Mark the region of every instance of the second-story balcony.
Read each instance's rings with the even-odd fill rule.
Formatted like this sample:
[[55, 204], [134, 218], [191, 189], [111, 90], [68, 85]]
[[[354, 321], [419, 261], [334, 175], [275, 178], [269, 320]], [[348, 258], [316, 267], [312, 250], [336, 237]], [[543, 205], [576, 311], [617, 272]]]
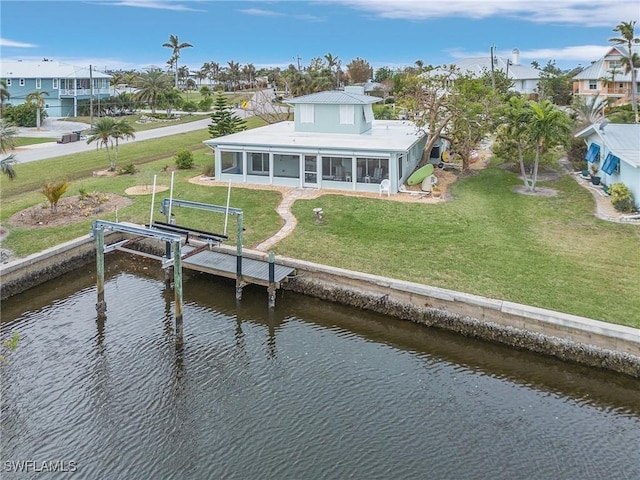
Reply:
[[[60, 88], [59, 91], [59, 97], [91, 96], [91, 89], [86, 88], [84, 89], [80, 88], [70, 89], [64, 89]], [[93, 95], [100, 95], [102, 96], [111, 94], [111, 88], [93, 88]]]

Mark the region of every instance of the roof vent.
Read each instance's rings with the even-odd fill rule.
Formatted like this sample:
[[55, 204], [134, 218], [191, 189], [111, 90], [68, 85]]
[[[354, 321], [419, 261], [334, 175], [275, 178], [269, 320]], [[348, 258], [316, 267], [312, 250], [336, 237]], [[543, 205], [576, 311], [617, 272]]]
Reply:
[[606, 126], [610, 123], [608, 120], [604, 119], [600, 124], [599, 129], [603, 134], [605, 133], [604, 131]]

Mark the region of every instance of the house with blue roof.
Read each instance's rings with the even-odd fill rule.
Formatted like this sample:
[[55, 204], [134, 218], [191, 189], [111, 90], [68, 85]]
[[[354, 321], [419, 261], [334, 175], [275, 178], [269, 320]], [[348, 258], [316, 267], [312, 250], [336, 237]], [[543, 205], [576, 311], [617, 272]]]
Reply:
[[37, 91], [45, 92], [49, 95], [41, 95], [45, 101], [45, 109], [49, 117], [78, 116], [78, 101], [93, 99], [97, 102], [110, 96], [110, 75], [89, 68], [79, 67], [50, 60], [36, 61], [4, 60], [0, 63], [0, 79], [5, 81], [9, 95], [7, 105], [17, 105], [24, 104], [28, 95]]
[[399, 120], [375, 120], [372, 105], [383, 99], [364, 94], [364, 86], [348, 86], [341, 90], [321, 92], [290, 99], [286, 102], [294, 106], [294, 121], [285, 121], [204, 141], [215, 152], [215, 179], [228, 182], [373, 192], [379, 192], [382, 180], [389, 179], [389, 193], [396, 193], [421, 160], [426, 142], [425, 132], [416, 128], [412, 122]]
[[614, 124], [604, 121], [601, 123], [592, 125], [575, 134], [577, 138], [583, 138], [588, 146], [586, 157], [589, 169], [594, 165], [598, 168], [602, 184], [609, 186], [619, 182], [624, 183], [633, 193], [637, 208], [640, 208], [640, 124]]

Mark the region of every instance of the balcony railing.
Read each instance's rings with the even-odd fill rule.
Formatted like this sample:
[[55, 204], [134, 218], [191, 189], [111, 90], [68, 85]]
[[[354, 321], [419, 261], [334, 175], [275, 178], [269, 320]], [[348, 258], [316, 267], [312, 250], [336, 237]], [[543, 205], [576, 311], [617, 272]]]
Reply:
[[[59, 91], [59, 96], [87, 96], [91, 95], [91, 89], [82, 89], [78, 88], [74, 89], [65, 89], [61, 88]], [[99, 95], [110, 94], [111, 91], [110, 88], [93, 88], [93, 95]]]
[[606, 90], [606, 93], [610, 95], [628, 95], [629, 93], [629, 88], [627, 87], [613, 87], [609, 86]]

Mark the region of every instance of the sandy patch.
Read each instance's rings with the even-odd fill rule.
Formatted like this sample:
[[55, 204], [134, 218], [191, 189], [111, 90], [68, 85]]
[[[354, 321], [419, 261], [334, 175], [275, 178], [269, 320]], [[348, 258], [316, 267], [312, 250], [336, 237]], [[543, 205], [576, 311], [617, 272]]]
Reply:
[[[150, 195], [154, 193], [153, 185], [138, 185], [136, 186], [130, 187], [125, 190], [125, 194], [134, 196], [141, 195]], [[169, 190], [169, 186], [163, 185], [156, 185], [155, 189], [155, 193], [163, 192]]]
[[118, 195], [98, 193], [94, 193], [83, 197], [77, 196], [63, 198], [59, 201], [56, 213], [52, 212], [47, 201], [18, 212], [8, 219], [7, 224], [14, 227], [31, 228], [43, 228], [64, 225], [98, 217], [103, 214], [112, 212], [131, 204], [132, 200]]
[[552, 197], [557, 195], [557, 190], [545, 187], [538, 187], [537, 185], [535, 191], [533, 191], [529, 188], [528, 188], [523, 185], [519, 185], [518, 186], [514, 186], [511, 190], [516, 193], [527, 195], [535, 196], [548, 197]]

